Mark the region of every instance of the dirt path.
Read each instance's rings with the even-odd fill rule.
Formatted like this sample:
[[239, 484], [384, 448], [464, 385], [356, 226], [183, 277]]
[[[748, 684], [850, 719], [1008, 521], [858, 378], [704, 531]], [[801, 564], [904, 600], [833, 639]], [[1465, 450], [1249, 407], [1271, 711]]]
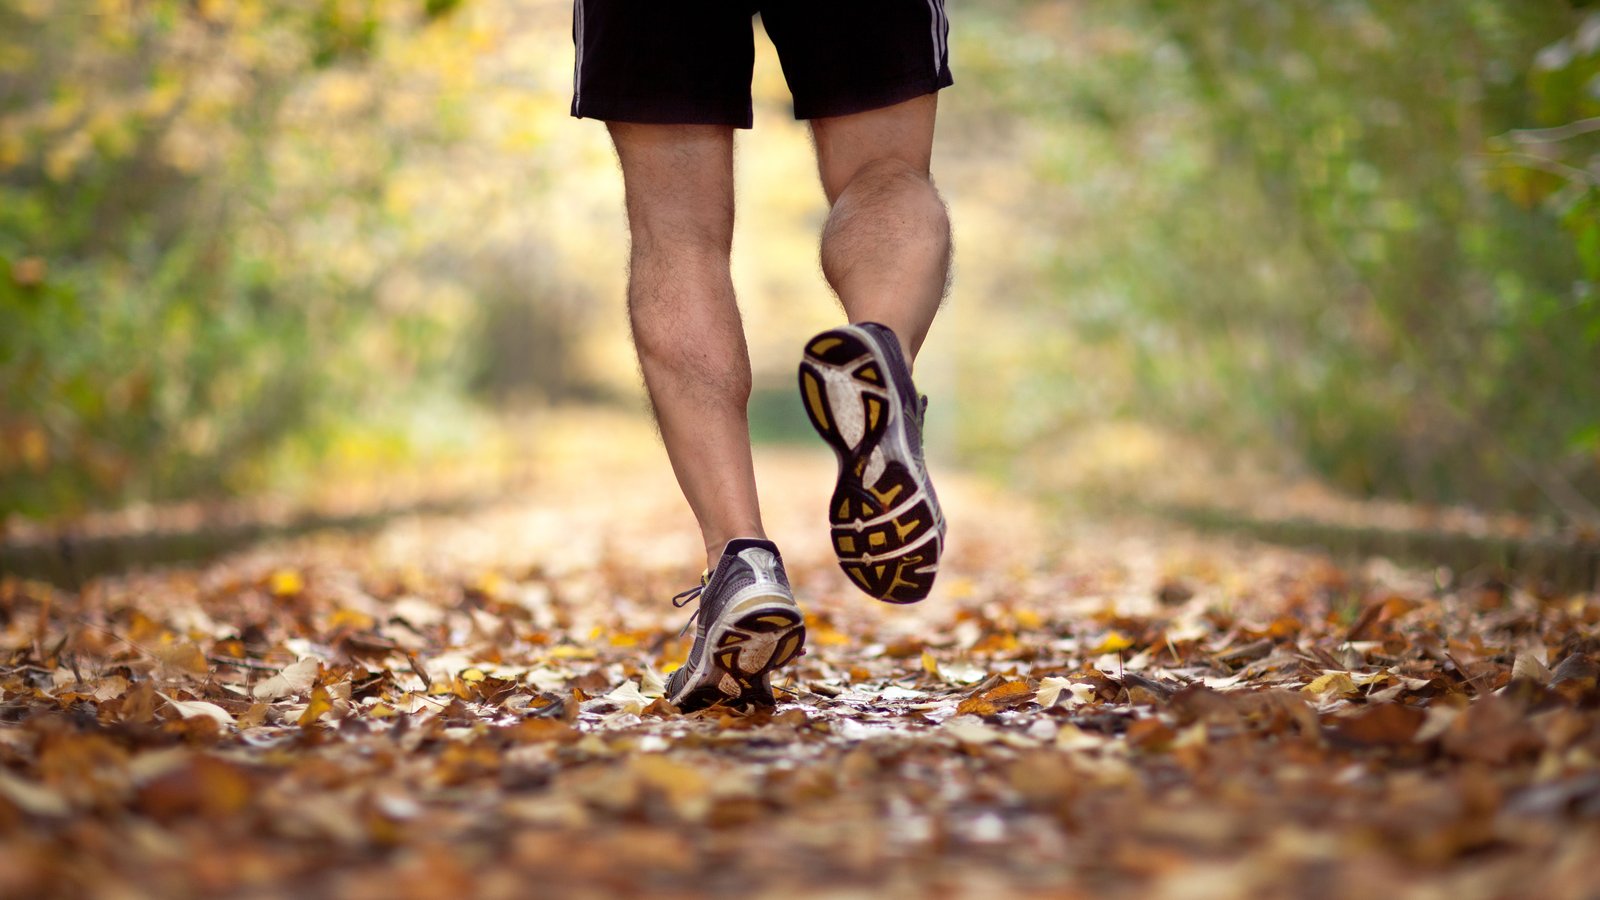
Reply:
[[663, 894], [1317, 896], [1593, 897], [1591, 858], [1600, 841], [1600, 723], [1594, 595], [1537, 596], [1497, 586], [1459, 588], [1380, 563], [1344, 571], [1311, 554], [1204, 538], [1152, 523], [1049, 523], [1023, 499], [945, 472], [938, 483], [952, 522], [952, 551], [934, 598], [911, 609], [883, 606], [858, 595], [831, 561], [821, 516], [833, 465], [825, 453], [765, 452], [758, 460], [768, 518], [809, 618], [810, 652], [786, 672], [775, 713], [681, 715], [658, 700], [658, 676], [685, 656], [684, 618], [666, 599], [696, 579], [698, 543], [648, 430], [634, 423], [592, 418], [550, 428], [532, 489], [469, 517], [400, 520], [374, 536], [320, 535], [252, 550], [208, 567], [96, 581], [78, 595], [7, 578], [0, 586], [0, 896], [486, 896]]

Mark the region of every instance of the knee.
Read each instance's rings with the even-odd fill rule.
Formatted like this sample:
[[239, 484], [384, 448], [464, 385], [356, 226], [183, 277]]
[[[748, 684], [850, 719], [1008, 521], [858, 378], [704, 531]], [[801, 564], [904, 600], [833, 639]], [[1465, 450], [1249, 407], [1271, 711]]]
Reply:
[[659, 321], [634, 309], [632, 335], [637, 355], [651, 390], [670, 390], [708, 404], [742, 406], [747, 404], [752, 393], [753, 379], [741, 336], [732, 334], [719, 334], [716, 328], [705, 328], [696, 333], [686, 333], [683, 328]]
[[628, 222], [634, 256], [654, 257], [669, 261], [691, 264], [707, 260], [720, 260], [724, 266], [731, 252], [734, 227], [734, 209], [731, 195], [710, 194], [696, 195], [682, 185], [674, 185], [670, 188], [647, 193], [642, 190], [630, 190], [627, 200]]
[[873, 198], [891, 199], [901, 202], [919, 202], [931, 208], [936, 206], [938, 214], [943, 215], [944, 207], [930, 176], [926, 171], [899, 158], [887, 157], [870, 161], [858, 168], [839, 193], [838, 199]]
[[907, 161], [894, 157], [883, 157], [868, 161], [855, 171], [850, 180], [851, 185], [861, 184], [871, 186], [893, 186], [913, 188], [920, 185], [931, 185], [931, 181], [927, 173]]
[[834, 202], [824, 237], [834, 230], [856, 230], [860, 228], [884, 227], [891, 222], [900, 239], [948, 246], [950, 225], [947, 208], [927, 172], [897, 158], [884, 158], [871, 161], [858, 169]]
[[635, 265], [642, 263], [681, 267], [726, 267], [731, 256], [732, 240], [732, 223], [702, 221], [686, 218], [675, 220], [643, 222], [636, 220], [630, 223], [631, 256]]

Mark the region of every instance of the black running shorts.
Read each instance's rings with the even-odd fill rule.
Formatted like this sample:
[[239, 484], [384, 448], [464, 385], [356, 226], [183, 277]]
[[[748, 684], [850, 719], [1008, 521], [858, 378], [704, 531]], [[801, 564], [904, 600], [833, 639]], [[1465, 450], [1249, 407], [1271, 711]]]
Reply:
[[752, 16], [758, 12], [776, 48], [793, 98], [795, 117], [802, 119], [843, 115], [884, 107], [952, 85], [946, 44], [948, 32], [943, 0], [574, 0], [575, 71], [572, 116], [612, 121], [660, 124], [713, 124], [747, 128], [753, 123], [750, 84], [754, 56]]

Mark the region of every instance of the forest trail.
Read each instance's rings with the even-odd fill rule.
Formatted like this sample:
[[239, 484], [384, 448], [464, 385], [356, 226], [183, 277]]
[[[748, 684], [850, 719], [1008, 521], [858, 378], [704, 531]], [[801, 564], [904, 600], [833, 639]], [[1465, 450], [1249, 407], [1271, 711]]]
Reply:
[[914, 607], [890, 607], [859, 595], [832, 561], [823, 514], [834, 466], [826, 450], [761, 449], [757, 460], [769, 532], [781, 545], [810, 633], [809, 653], [781, 673], [776, 711], [679, 713], [659, 700], [659, 677], [686, 655], [683, 611], [667, 601], [698, 578], [698, 538], [647, 425], [598, 416], [547, 430], [528, 487], [469, 515], [400, 518], [373, 534], [323, 533], [259, 546], [209, 565], [94, 580], [77, 593], [12, 578], [0, 579], [0, 896], [594, 896], [638, 893], [865, 896], [1593, 896], [1592, 852], [1600, 843], [1600, 600], [1592, 594], [1539, 595], [1504, 584], [1458, 585], [1380, 561], [1342, 568], [1313, 553], [1203, 536], [1155, 522], [1064, 520], [977, 478], [934, 468], [951, 524], [949, 557], [932, 598]]

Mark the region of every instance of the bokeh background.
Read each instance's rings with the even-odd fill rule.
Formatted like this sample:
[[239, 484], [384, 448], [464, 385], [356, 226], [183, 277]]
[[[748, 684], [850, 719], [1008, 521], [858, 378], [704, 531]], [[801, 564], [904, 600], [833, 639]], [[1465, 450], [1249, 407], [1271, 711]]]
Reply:
[[[1517, 531], [1595, 534], [1600, 504], [1600, 15], [1568, 0], [1121, 0], [973, 0], [951, 4], [954, 87], [942, 97], [935, 175], [953, 210], [958, 248], [955, 287], [919, 364], [935, 456], [1070, 504], [1231, 510], [1240, 515], [1457, 516]], [[557, 0], [4, 0], [0, 20], [0, 505], [9, 528], [139, 504], [314, 490], [443, 460], [514, 459], [566, 410], [645, 414], [622, 303], [626, 247], [618, 171], [601, 125], [569, 119], [571, 4]], [[758, 37], [755, 130], [741, 135], [735, 269], [757, 374], [752, 423], [759, 441], [810, 439], [791, 383], [800, 342], [840, 315], [819, 274], [814, 243], [825, 212], [804, 127], [794, 122], [775, 56]]]

